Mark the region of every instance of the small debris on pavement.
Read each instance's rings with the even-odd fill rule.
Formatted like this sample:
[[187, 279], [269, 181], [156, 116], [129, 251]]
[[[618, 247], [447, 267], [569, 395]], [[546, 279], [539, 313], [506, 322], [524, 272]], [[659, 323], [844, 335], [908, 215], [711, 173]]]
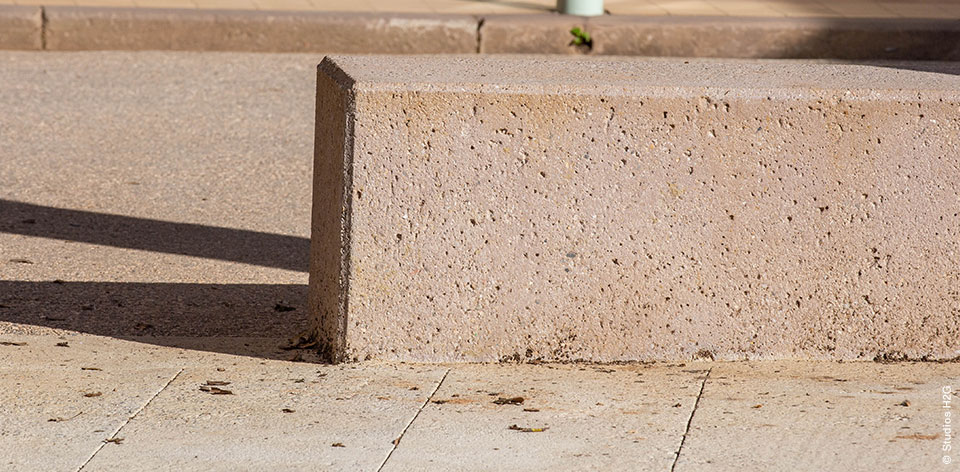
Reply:
[[410, 391], [415, 391], [419, 390], [419, 387], [415, 386], [409, 388]]
[[288, 340], [286, 344], [279, 347], [283, 350], [304, 349], [307, 349], [319, 346], [319, 341], [317, 340], [315, 335], [309, 332], [304, 333], [299, 335]]
[[897, 406], [908, 407], [912, 404], [911, 403], [909, 400], [905, 400], [897, 404]]
[[200, 391], [206, 392], [215, 395], [232, 395], [233, 393], [231, 390], [220, 388], [220, 386], [230, 385], [230, 382], [220, 381], [212, 381], [208, 380], [207, 382], [199, 387]]
[[95, 392], [87, 392], [83, 394], [83, 396], [89, 398], [102, 396], [102, 392], [97, 391]]
[[63, 422], [71, 420], [81, 415], [82, 411], [70, 417], [65, 418], [63, 417], [57, 417], [48, 419], [48, 422]]
[[12, 263], [30, 264], [34, 264], [35, 263], [31, 261], [26, 259], [15, 258], [8, 260]]
[[523, 404], [525, 398], [517, 396], [519, 397], [509, 397], [511, 398], [504, 397], [500, 397], [492, 402], [495, 404], [500, 405], [518, 405]]
[[81, 370], [88, 371], [102, 371], [102, 369], [97, 367], [81, 367]]
[[150, 330], [154, 328], [155, 327], [151, 324], [142, 322], [139, 322], [134, 325], [134, 329], [141, 332]]
[[538, 412], [541, 410], [534, 408], [525, 408], [521, 411], [528, 412]]
[[123, 442], [124, 438], [114, 437], [116, 438], [112, 438], [106, 439], [103, 441], [106, 443], [120, 444]]
[[295, 411], [295, 410], [288, 408], [283, 408], [281, 411], [284, 413], [294, 413]]
[[441, 405], [446, 403], [450, 400], [433, 400], [432, 403], [439, 405]]
[[0, 345], [5, 346], [24, 346], [28, 344], [25, 342], [18, 342], [4, 341], [0, 341]]
[[292, 379], [294, 383], [305, 383], [305, 378], [299, 378], [297, 379]]
[[60, 342], [56, 343], [55, 347], [70, 347], [68, 343], [69, 342], [63, 341], [65, 342]]
[[757, 409], [762, 408], [763, 405], [761, 404], [756, 404], [752, 406], [753, 409]]
[[337, 447], [342, 448], [346, 446], [342, 443], [340, 442], [336, 442], [331, 444], [332, 447]]
[[918, 433], [907, 435], [898, 435], [894, 438], [899, 439], [903, 439], [924, 440], [934, 440], [940, 437], [939, 433], [927, 435], [922, 434]]
[[681, 403], [677, 403], [673, 405], [674, 408], [678, 408], [682, 406], [682, 404]]
[[509, 426], [508, 429], [523, 432], [543, 432], [547, 430], [547, 427], [539, 428], [521, 427], [515, 424]]

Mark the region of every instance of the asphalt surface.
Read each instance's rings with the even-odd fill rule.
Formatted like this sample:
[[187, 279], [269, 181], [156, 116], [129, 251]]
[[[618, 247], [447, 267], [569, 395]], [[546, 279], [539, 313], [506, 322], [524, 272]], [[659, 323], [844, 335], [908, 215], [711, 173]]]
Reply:
[[305, 326], [316, 66], [322, 55], [134, 52], [36, 53], [0, 52], [0, 217], [0, 333], [41, 334], [65, 329], [111, 336], [209, 336], [286, 337]]

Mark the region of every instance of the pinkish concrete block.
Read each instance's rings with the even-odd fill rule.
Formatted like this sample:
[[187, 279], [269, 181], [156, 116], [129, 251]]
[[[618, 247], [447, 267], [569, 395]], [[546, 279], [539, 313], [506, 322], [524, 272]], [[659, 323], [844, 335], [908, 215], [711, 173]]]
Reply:
[[183, 50], [206, 51], [303, 52], [316, 52], [421, 54], [438, 53], [471, 53], [476, 51], [477, 22], [470, 15], [442, 15], [388, 14], [282, 11], [245, 11], [124, 8], [46, 7], [46, 48], [52, 50]]
[[0, 49], [27, 50], [39, 50], [43, 48], [42, 35], [42, 9], [38, 6], [24, 6], [0, 5]]
[[396, 56], [326, 58], [319, 68], [310, 294], [313, 314], [328, 357], [336, 361], [372, 358], [432, 361], [484, 361], [536, 359], [609, 361], [713, 358], [872, 358], [876, 356], [955, 357], [960, 347], [960, 64], [847, 65], [782, 61], [730, 61]]

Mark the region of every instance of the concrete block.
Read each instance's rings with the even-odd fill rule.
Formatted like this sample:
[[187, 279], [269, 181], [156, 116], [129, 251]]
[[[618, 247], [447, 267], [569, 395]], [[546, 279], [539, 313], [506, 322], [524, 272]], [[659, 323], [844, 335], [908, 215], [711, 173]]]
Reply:
[[0, 5], [0, 49], [21, 50], [42, 50], [42, 7], [26, 6]]
[[572, 36], [570, 30], [575, 27], [585, 27], [588, 20], [584, 17], [561, 15], [489, 15], [484, 18], [479, 30], [479, 52], [489, 54], [512, 53], [541, 54], [576, 54], [585, 52], [584, 50], [571, 45]]
[[427, 361], [570, 360], [612, 361], [631, 360], [778, 358], [872, 359], [876, 356], [945, 358], [960, 355], [960, 66], [955, 63], [850, 65], [788, 61], [745, 61], [399, 56], [326, 58], [319, 67], [310, 292], [310, 306], [328, 357], [333, 360], [377, 358]]
[[762, 18], [694, 17], [626, 17], [608, 16], [590, 19], [587, 28], [594, 40], [592, 54], [612, 55], [741, 58], [809, 58], [915, 60], [960, 60], [960, 22], [954, 20], [914, 19]]
[[47, 7], [46, 46], [52, 50], [185, 50], [275, 52], [410, 53], [476, 53], [477, 24], [473, 17], [466, 15], [427, 15], [303, 12], [236, 11], [123, 8]]

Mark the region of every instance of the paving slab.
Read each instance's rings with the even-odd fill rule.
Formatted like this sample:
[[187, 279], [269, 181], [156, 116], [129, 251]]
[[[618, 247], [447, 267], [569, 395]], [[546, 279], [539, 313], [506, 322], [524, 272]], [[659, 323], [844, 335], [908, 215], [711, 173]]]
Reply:
[[[515, 470], [669, 470], [709, 365], [644, 366], [632, 365], [507, 365], [469, 365], [456, 368], [450, 372], [433, 398], [404, 436], [383, 470], [501, 470], [505, 467]], [[524, 432], [510, 427], [544, 429], [540, 432]], [[517, 397], [522, 398], [522, 404], [509, 403]]]
[[[956, 393], [960, 382], [960, 364], [909, 363], [889, 364], [856, 362], [834, 363], [769, 362], [765, 363], [719, 363], [714, 367], [706, 384], [675, 471], [731, 471], [754, 470], [779, 471], [808, 470], [835, 470], [856, 471], [953, 470], [949, 462], [956, 458], [955, 417], [960, 398]], [[943, 452], [944, 443], [952, 446], [953, 451]], [[945, 423], [951, 429], [950, 436], [944, 429]], [[944, 409], [944, 398], [948, 403], [949, 409]]]
[[[188, 368], [160, 395], [118, 434], [124, 438], [122, 445], [109, 444], [100, 451], [84, 470], [155, 470], [159, 468], [214, 471], [243, 469], [250, 470], [375, 470], [392, 448], [392, 442], [416, 413], [447, 369], [439, 366], [354, 366], [341, 368], [308, 364], [247, 361], [220, 371], [215, 368]], [[218, 388], [229, 390], [232, 394], [209, 394], [199, 388], [210, 381], [231, 382]]]
[[4, 336], [0, 337], [0, 401], [4, 406], [0, 428], [0, 462], [4, 469], [29, 471], [76, 470], [91, 457], [97, 448], [148, 402], [179, 372], [179, 367], [165, 363], [152, 353], [140, 355], [135, 345], [92, 336]]

